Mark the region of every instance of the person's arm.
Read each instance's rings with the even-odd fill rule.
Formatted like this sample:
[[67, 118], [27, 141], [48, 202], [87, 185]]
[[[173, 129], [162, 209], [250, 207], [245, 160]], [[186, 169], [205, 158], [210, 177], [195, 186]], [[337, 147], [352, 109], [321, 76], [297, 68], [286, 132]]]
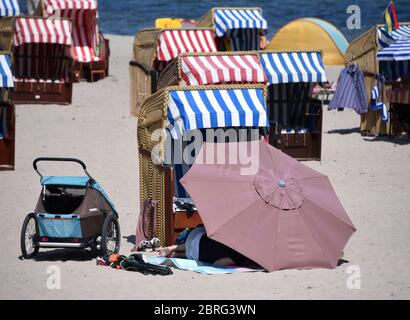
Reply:
[[185, 244], [181, 244], [179, 245], [174, 245], [166, 247], [161, 247], [159, 250], [159, 251], [158, 255], [162, 257], [171, 257], [172, 254], [174, 258], [175, 257], [181, 257], [185, 256], [185, 253], [186, 249]]
[[236, 264], [231, 258], [225, 257], [227, 258], [222, 258], [215, 261], [213, 264], [221, 266], [235, 266]]

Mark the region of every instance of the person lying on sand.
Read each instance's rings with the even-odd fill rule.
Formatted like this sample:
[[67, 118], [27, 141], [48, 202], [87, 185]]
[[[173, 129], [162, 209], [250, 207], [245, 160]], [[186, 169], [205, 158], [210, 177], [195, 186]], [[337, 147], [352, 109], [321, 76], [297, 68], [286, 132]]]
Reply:
[[222, 266], [243, 265], [252, 263], [250, 260], [241, 254], [223, 244], [220, 243], [207, 237], [204, 227], [200, 226], [193, 229], [188, 235], [184, 244], [174, 245], [160, 248], [159, 252], [159, 256], [173, 258], [185, 258]]

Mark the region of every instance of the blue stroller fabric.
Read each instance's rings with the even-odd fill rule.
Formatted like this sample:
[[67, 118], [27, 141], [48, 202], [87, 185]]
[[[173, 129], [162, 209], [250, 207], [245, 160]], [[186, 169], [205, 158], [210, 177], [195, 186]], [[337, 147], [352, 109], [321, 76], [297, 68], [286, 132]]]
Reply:
[[45, 236], [53, 238], [82, 238], [80, 218], [78, 215], [64, 215], [62, 219], [56, 219], [57, 215], [51, 214], [42, 214], [37, 214], [37, 220], [39, 228], [39, 233], [41, 237]]

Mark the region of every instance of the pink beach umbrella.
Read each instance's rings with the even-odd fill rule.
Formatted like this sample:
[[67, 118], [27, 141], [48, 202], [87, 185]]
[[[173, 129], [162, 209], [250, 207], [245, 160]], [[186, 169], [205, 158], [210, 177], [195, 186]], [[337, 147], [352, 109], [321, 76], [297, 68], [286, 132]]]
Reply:
[[[180, 180], [193, 199], [204, 224], [208, 237], [224, 244], [243, 254], [269, 271], [292, 268], [308, 269], [313, 268], [335, 268], [346, 244], [352, 233], [356, 230], [331, 185], [328, 177], [310, 168], [262, 141], [226, 143], [215, 144], [204, 143], [193, 165], [186, 175]], [[218, 158], [221, 163], [221, 154], [225, 157], [225, 163], [229, 160], [231, 164], [215, 164]], [[242, 160], [247, 155], [248, 164]], [[250, 155], [243, 150], [251, 150]]]

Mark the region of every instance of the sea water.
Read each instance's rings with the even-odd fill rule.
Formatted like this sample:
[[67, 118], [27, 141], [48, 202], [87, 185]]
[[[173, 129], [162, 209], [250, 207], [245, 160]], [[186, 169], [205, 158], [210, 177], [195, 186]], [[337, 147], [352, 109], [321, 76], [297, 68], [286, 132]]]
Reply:
[[[209, 11], [213, 6], [254, 6], [263, 8], [263, 15], [268, 22], [269, 30], [268, 39], [282, 26], [294, 19], [302, 17], [317, 17], [327, 20], [339, 28], [346, 37], [350, 41], [377, 23], [384, 23], [382, 14], [389, 1], [385, 0], [288, 0], [276, 0], [236, 1], [228, 0], [224, 1], [208, 0], [98, 0], [101, 30], [105, 33], [125, 35], [133, 35], [141, 28], [154, 26], [154, 20], [159, 17], [171, 17], [193, 19], [198, 19]], [[410, 0], [395, 0], [395, 5], [399, 22], [410, 21]], [[352, 29], [347, 26], [348, 17], [347, 8], [352, 5], [360, 7], [360, 29]], [[26, 0], [19, 0], [22, 11], [26, 12]]]

